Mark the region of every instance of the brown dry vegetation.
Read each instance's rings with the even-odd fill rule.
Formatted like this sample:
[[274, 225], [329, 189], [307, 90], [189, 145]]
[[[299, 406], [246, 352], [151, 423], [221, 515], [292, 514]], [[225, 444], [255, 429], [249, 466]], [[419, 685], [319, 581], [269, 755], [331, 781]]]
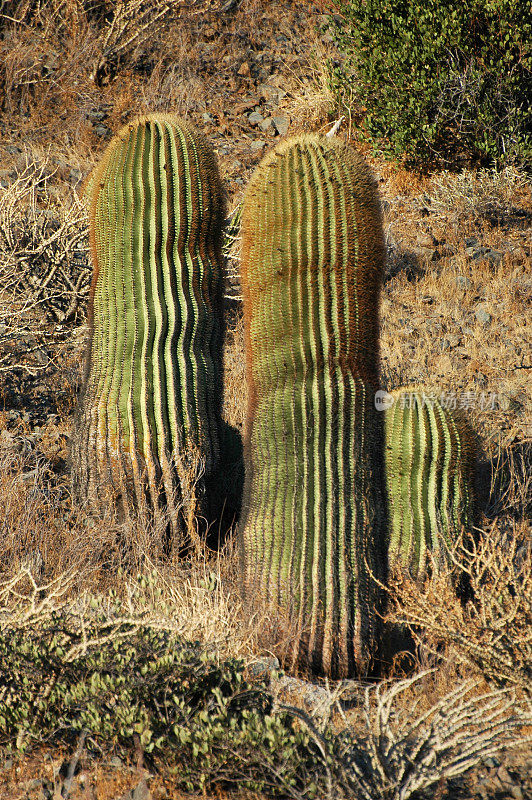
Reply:
[[[165, 600], [165, 623], [185, 638], [200, 641], [223, 657], [239, 657], [250, 663], [269, 654], [258, 636], [270, 628], [267, 618], [250, 625], [242, 613], [231, 546], [222, 554], [198, 553], [186, 563], [164, 558], [161, 533], [147, 521], [120, 531], [106, 520], [95, 523], [70, 503], [68, 445], [83, 359], [86, 299], [90, 270], [80, 186], [115, 129], [138, 114], [156, 110], [177, 112], [206, 132], [216, 149], [231, 209], [262, 154], [279, 139], [273, 124], [266, 132], [250, 124], [247, 114], [257, 108], [265, 118], [284, 117], [289, 131], [328, 130], [336, 119], [334, 100], [327, 86], [326, 60], [336, 58], [328, 35], [319, 30], [328, 2], [196, 0], [118, 3], [113, 0], [9, 0], [0, 9], [0, 611], [37, 622], [57, 602], [75, 602], [89, 591], [103, 598], [113, 589], [160, 621], [160, 600]], [[388, 261], [381, 311], [381, 352], [384, 384], [389, 388], [421, 382], [466, 409], [481, 437], [484, 459], [481, 472], [482, 542], [467, 560], [477, 602], [464, 606], [436, 579], [420, 587], [398, 583], [390, 589], [390, 624], [412, 625], [416, 645], [408, 657], [390, 659], [386, 701], [372, 693], [366, 709], [373, 730], [396, 741], [399, 754], [415, 733], [410, 710], [436, 715], [443, 698], [469, 680], [468, 699], [502, 686], [512, 690], [508, 714], [526, 705], [526, 691], [532, 681], [530, 567], [532, 423], [530, 238], [532, 198], [527, 178], [512, 170], [418, 175], [370, 156], [382, 193]], [[494, 726], [472, 770], [461, 780], [442, 769], [439, 797], [526, 797], [532, 764], [529, 748], [522, 744], [513, 755], [489, 757], [506, 736]], [[65, 782], [58, 769], [72, 759], [72, 752], [44, 747], [23, 758], [6, 752], [0, 759], [0, 798], [59, 797]], [[302, 709], [316, 724], [368, 733], [364, 727], [363, 686], [342, 684], [324, 695], [326, 714], [310, 696], [308, 683], [285, 684], [285, 702]], [[225, 357], [225, 416], [242, 430], [246, 400], [237, 262], [231, 261], [227, 288], [229, 321]], [[123, 796], [142, 779], [133, 759], [110, 766], [111, 751], [97, 757], [84, 751], [68, 797], [110, 800]], [[147, 780], [153, 797], [182, 797], [161, 764]], [[147, 588], [139, 601], [138, 575], [152, 576], [158, 591]], [[397, 775], [377, 754], [368, 763], [374, 771]], [[356, 139], [356, 127], [344, 120], [338, 134]], [[398, 681], [428, 667], [432, 670], [411, 684]]]

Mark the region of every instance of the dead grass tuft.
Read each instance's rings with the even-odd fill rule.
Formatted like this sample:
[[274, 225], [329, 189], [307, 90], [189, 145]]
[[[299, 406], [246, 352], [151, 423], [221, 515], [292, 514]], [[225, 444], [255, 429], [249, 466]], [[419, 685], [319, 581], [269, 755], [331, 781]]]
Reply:
[[532, 682], [532, 560], [528, 526], [522, 523], [501, 527], [495, 522], [489, 529], [481, 533], [478, 541], [459, 554], [454, 565], [466, 575], [471, 588], [472, 598], [462, 604], [456, 597], [447, 576], [432, 576], [420, 587], [397, 578], [391, 584], [389, 594], [391, 605], [388, 621], [400, 625], [407, 625], [417, 641], [440, 658], [444, 647], [446, 658], [468, 664], [481, 674], [488, 682], [529, 693]]

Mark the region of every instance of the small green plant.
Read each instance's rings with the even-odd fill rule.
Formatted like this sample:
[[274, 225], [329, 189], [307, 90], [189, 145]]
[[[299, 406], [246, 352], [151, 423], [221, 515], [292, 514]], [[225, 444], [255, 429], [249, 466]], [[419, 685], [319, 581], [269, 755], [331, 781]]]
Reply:
[[333, 70], [333, 82], [340, 101], [362, 115], [364, 128], [369, 139], [396, 156], [404, 155], [413, 161], [456, 165], [468, 160], [532, 168], [532, 108], [530, 104], [532, 89], [532, 23], [529, 0], [475, 0], [471, 4], [453, 0], [405, 3], [398, 0], [341, 0], [334, 5], [342, 12], [341, 22], [336, 16], [331, 18], [334, 35], [344, 60]]
[[[500, 691], [479, 695], [474, 681], [461, 683], [427, 709], [424, 687], [427, 672], [393, 684], [349, 688], [359, 696], [353, 725], [341, 705], [342, 686], [333, 694], [322, 688], [322, 713], [302, 710], [282, 702], [278, 687], [282, 676], [248, 680], [242, 661], [218, 658], [216, 650], [179, 638], [166, 627], [160, 606], [131, 609], [118, 595], [91, 595], [70, 600], [61, 595], [69, 585], [58, 580], [53, 587], [28, 585], [28, 573], [22, 572], [7, 585], [0, 584], [0, 745], [25, 751], [45, 745], [123, 753], [151, 755], [153, 767], [173, 772], [179, 788], [191, 792], [247, 789], [278, 798], [362, 797], [366, 800], [404, 800], [446, 778], [459, 775], [503, 747], [514, 747], [527, 741], [521, 731], [531, 718], [514, 705], [511, 693]], [[332, 711], [340, 710], [344, 725], [330, 724]]]
[[91, 249], [94, 269], [89, 306], [90, 343], [85, 384], [73, 448], [73, 482], [77, 497], [99, 510], [111, 501], [123, 518], [150, 510], [167, 514], [172, 530], [190, 535], [191, 525], [183, 523], [183, 507], [189, 493], [209, 522], [217, 519], [224, 501], [221, 465], [227, 448], [230, 460], [238, 462], [237, 436], [221, 420], [223, 330], [222, 259], [221, 254], [223, 210], [222, 194], [215, 157], [204, 137], [185, 123], [169, 115], [152, 115], [125, 126], [113, 139], [87, 185]]
[[436, 396], [425, 387], [400, 388], [392, 393], [394, 404], [385, 411], [385, 456], [390, 528], [389, 557], [390, 568], [407, 574], [416, 579], [423, 578], [429, 568], [445, 569], [451, 564], [453, 551], [464, 541], [463, 534], [473, 526], [476, 520], [475, 499], [475, 471], [478, 452], [476, 436], [462, 413], [444, 408]]
[[276, 616], [294, 630], [287, 659], [315, 672], [340, 677], [366, 672], [379, 637], [380, 590], [372, 574], [384, 581], [386, 565], [385, 541], [386, 511], [383, 475], [383, 419], [374, 406], [374, 393], [378, 383], [378, 305], [383, 272], [383, 239], [379, 201], [375, 182], [361, 155], [339, 139], [307, 135], [284, 141], [261, 162], [249, 184], [242, 209], [242, 278], [249, 401], [245, 450], [246, 472], [241, 536], [245, 589], [250, 600], [273, 607]]

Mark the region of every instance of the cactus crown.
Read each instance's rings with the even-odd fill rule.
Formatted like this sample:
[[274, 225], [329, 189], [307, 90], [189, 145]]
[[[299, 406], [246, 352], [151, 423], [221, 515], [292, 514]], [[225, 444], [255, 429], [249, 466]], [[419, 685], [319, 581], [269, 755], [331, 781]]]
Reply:
[[270, 603], [298, 620], [293, 657], [312, 670], [333, 675], [346, 675], [365, 670], [375, 635], [378, 593], [368, 571], [382, 577], [385, 559], [382, 469], [382, 431], [372, 401], [378, 374], [378, 305], [383, 266], [383, 244], [379, 204], [374, 182], [363, 159], [341, 141], [310, 135], [284, 141], [260, 163], [246, 191], [242, 213], [242, 274], [248, 387], [250, 391], [245, 448], [246, 482], [241, 533], [245, 583], [248, 595]]
[[393, 392], [394, 404], [385, 412], [386, 466], [390, 524], [389, 558], [391, 567], [410, 574], [414, 579], [423, 577], [431, 563], [438, 569], [448, 566], [451, 552], [461, 540], [463, 533], [473, 525], [476, 517], [475, 498], [475, 468], [478, 451], [477, 439], [469, 423], [459, 411], [450, 411], [424, 386], [400, 388]]

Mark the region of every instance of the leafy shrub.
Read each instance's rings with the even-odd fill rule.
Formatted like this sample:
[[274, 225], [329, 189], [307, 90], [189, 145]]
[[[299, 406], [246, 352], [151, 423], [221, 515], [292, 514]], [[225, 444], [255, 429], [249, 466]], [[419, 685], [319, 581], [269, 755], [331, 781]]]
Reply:
[[193, 791], [217, 784], [238, 785], [252, 789], [297, 790], [321, 758], [306, 732], [297, 729], [292, 718], [286, 713], [273, 713], [273, 701], [264, 684], [246, 682], [243, 663], [233, 659], [222, 661], [198, 643], [184, 641], [167, 630], [158, 630], [141, 618], [122, 615], [118, 599], [106, 610], [95, 601], [79, 615], [64, 609], [53, 610], [39, 626], [0, 627], [0, 742], [14, 742], [21, 750], [42, 741], [71, 741], [83, 734], [111, 745], [129, 749], [135, 741], [142, 752], [163, 756], [170, 767], [179, 770], [183, 788]]
[[391, 155], [406, 155], [411, 161], [453, 164], [470, 160], [532, 167], [532, 109], [530, 102], [532, 87], [532, 20], [528, 0], [473, 0], [469, 4], [456, 0], [416, 0], [410, 3], [403, 0], [338, 0], [336, 5], [344, 15], [331, 17], [332, 29], [337, 45], [345, 57], [332, 75], [336, 91], [345, 105], [363, 107], [365, 132], [370, 140], [381, 140]]
[[[525, 726], [532, 723], [532, 715], [515, 704], [512, 691], [500, 690], [479, 695], [476, 680], [459, 683], [427, 709], [426, 681], [436, 677], [433, 670], [404, 680], [367, 686], [345, 681], [333, 692], [298, 681], [307, 691], [318, 690], [319, 701], [304, 704], [308, 712], [282, 702], [282, 680], [257, 677], [248, 681], [242, 660], [220, 658], [215, 647], [186, 640], [167, 628], [157, 591], [154, 598], [157, 614], [149, 606], [136, 608], [115, 593], [68, 597], [68, 578], [39, 587], [26, 569], [0, 587], [0, 745], [29, 749], [33, 744], [74, 745], [78, 754], [84, 747], [117, 748], [131, 754], [151, 754], [155, 764], [175, 773], [180, 787], [190, 791], [238, 788], [256, 790], [267, 796], [299, 798], [361, 798], [365, 800], [404, 800], [444, 779], [462, 774], [503, 747], [516, 747], [528, 742]], [[344, 710], [339, 701], [345, 691], [348, 704]], [[146, 588], [157, 589], [151, 578]]]

